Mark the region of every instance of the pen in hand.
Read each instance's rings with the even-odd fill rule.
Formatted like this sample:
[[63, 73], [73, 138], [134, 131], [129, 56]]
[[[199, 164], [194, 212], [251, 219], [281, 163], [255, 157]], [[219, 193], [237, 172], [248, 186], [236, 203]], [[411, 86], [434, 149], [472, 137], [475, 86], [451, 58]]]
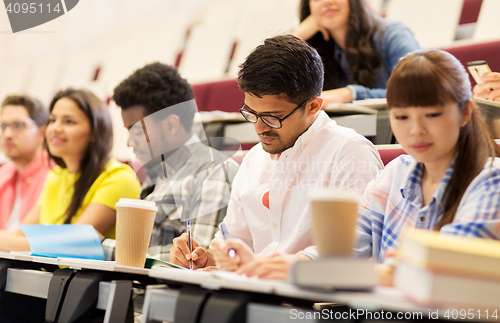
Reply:
[[[224, 223], [223, 222], [220, 224], [220, 228], [223, 236], [225, 240], [229, 238], [229, 234], [226, 227]], [[232, 247], [229, 251], [229, 256], [230, 258], [234, 258], [235, 254], [235, 251]]]
[[[188, 247], [191, 254], [192, 252], [192, 236], [191, 223], [190, 219], [187, 219], [187, 227], [188, 243]], [[193, 265], [192, 254], [189, 261], [189, 269], [192, 270], [193, 270]]]

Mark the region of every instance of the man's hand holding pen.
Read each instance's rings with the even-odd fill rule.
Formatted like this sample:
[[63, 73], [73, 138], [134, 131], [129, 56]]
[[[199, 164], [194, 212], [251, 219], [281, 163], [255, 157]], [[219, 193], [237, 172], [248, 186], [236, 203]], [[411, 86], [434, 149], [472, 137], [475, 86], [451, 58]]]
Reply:
[[205, 268], [210, 265], [214, 265], [210, 261], [210, 256], [208, 252], [198, 244], [198, 243], [193, 237], [191, 240], [193, 250], [191, 251], [189, 248], [188, 240], [188, 236], [185, 232], [182, 235], [174, 239], [173, 240], [173, 245], [170, 250], [169, 262], [188, 268], [190, 260], [194, 261], [193, 262], [193, 269]]
[[[193, 269], [198, 269], [215, 266], [219, 269], [232, 271], [244, 264], [254, 259], [255, 255], [252, 249], [242, 241], [238, 239], [230, 239], [221, 242], [217, 241], [213, 241], [212, 245], [213, 249], [207, 250], [201, 247], [195, 239], [191, 237], [192, 248], [192, 252], [189, 247], [189, 238], [187, 233], [184, 233], [173, 240], [173, 245], [170, 250], [169, 262], [189, 269], [189, 261], [193, 260]], [[234, 257], [229, 256], [234, 252]]]

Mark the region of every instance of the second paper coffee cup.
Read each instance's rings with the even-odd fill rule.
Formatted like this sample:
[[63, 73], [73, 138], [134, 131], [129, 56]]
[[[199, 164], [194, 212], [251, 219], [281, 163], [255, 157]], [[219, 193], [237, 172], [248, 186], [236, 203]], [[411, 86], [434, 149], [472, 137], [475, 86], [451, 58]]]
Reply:
[[320, 256], [349, 256], [353, 254], [353, 250], [357, 217], [359, 197], [358, 193], [353, 191], [325, 190], [318, 190], [310, 193], [311, 212], [313, 228], [313, 239], [318, 248], [318, 252]]

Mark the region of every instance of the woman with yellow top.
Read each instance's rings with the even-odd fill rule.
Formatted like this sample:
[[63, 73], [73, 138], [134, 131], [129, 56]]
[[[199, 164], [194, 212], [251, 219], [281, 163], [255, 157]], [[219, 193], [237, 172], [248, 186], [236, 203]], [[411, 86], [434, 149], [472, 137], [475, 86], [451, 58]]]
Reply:
[[[89, 91], [69, 89], [57, 93], [49, 106], [50, 114], [45, 134], [49, 155], [56, 165], [47, 176], [43, 190], [36, 204], [21, 224], [91, 224], [101, 236], [114, 238], [116, 214], [115, 203], [121, 198], [139, 198], [140, 185], [133, 170], [128, 166], [109, 157], [112, 145], [112, 127], [110, 115], [104, 103]], [[26, 237], [19, 230], [15, 232], [0, 231], [0, 249], [19, 251], [30, 250]]]

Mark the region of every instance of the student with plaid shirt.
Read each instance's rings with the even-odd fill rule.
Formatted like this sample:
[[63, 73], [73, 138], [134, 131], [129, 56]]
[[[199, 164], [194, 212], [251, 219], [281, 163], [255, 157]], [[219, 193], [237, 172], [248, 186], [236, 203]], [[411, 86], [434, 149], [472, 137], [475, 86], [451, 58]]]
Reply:
[[468, 75], [459, 61], [450, 54], [439, 50], [423, 50], [410, 53], [400, 61], [389, 80], [387, 92], [387, 106], [392, 130], [397, 140], [409, 155], [403, 155], [388, 164], [367, 187], [361, 202], [357, 228], [358, 238], [355, 249], [357, 256], [371, 257], [380, 263], [377, 271], [382, 284], [392, 284], [392, 266], [382, 264], [387, 263], [392, 249], [398, 247], [398, 238], [404, 228], [414, 228], [439, 231], [443, 233], [496, 239], [500, 237], [500, 151], [473, 101]]
[[[186, 220], [191, 218], [193, 237], [202, 245], [207, 247], [213, 238], [219, 224], [225, 216], [230, 193], [231, 183], [238, 169], [238, 164], [220, 152], [206, 145], [206, 140], [202, 140], [192, 131], [193, 119], [196, 109], [193, 91], [188, 82], [179, 75], [176, 68], [160, 63], [152, 63], [137, 70], [115, 88], [113, 98], [117, 105], [121, 107], [124, 125], [129, 131], [129, 144], [142, 164], [147, 176], [143, 183], [140, 198], [156, 202], [158, 209], [154, 225], [148, 253], [155, 258], [168, 260], [172, 240], [186, 231]], [[106, 258], [112, 259], [115, 241], [108, 239], [103, 242]]]

